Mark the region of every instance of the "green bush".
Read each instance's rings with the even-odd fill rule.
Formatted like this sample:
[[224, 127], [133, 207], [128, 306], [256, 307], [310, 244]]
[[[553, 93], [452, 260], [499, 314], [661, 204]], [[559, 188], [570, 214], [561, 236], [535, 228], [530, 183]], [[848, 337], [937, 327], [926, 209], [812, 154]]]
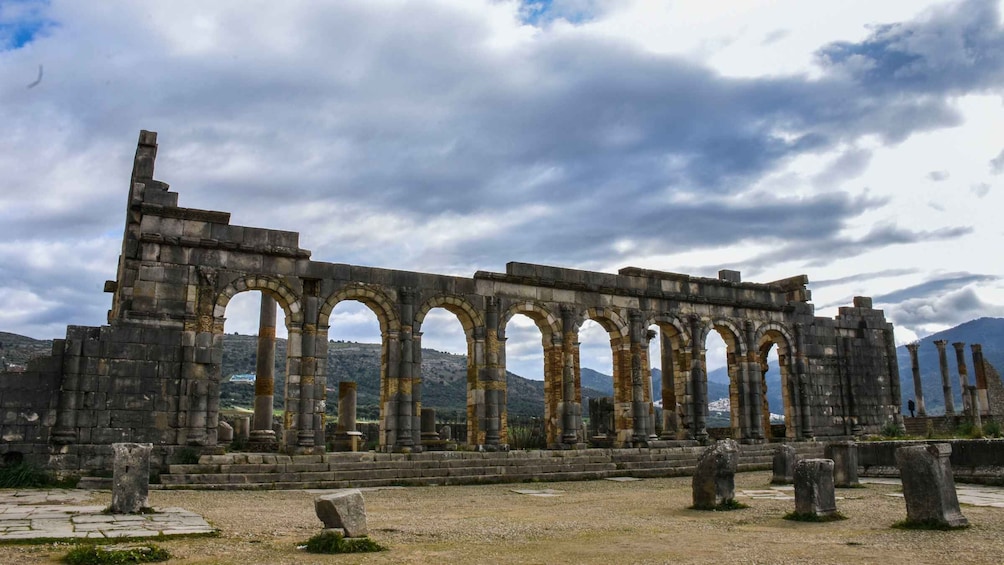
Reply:
[[141, 546], [129, 548], [106, 548], [94, 545], [80, 545], [71, 550], [64, 558], [64, 562], [70, 565], [113, 565], [137, 563], [146, 563], [167, 561], [171, 557], [168, 551], [155, 545]]
[[52, 475], [33, 463], [24, 461], [0, 467], [0, 488], [35, 488], [55, 486], [56, 482]]
[[516, 423], [508, 427], [508, 442], [511, 449], [519, 450], [538, 449], [547, 449], [544, 427], [544, 421], [540, 419], [531, 419], [524, 422]]
[[893, 421], [888, 421], [883, 426], [880, 431], [882, 436], [888, 438], [897, 438], [903, 436], [903, 432], [897, 424]]
[[359, 538], [344, 538], [340, 533], [327, 531], [317, 534], [308, 540], [305, 544], [306, 552], [324, 554], [349, 553], [375, 552], [387, 550], [386, 548], [367, 537]]
[[983, 430], [971, 421], [963, 421], [956, 430], [956, 436], [965, 438], [978, 439], [983, 437]]
[[1002, 437], [1002, 431], [1001, 424], [996, 421], [987, 421], [983, 427], [983, 432], [986, 436], [991, 437], [997, 438]]

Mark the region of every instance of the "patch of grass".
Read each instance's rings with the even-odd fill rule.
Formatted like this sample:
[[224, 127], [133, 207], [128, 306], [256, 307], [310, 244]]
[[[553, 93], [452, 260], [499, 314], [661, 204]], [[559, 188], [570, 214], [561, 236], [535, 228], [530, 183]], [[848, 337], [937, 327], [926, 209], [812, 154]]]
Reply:
[[80, 545], [71, 550], [63, 559], [64, 563], [71, 565], [113, 565], [137, 563], [147, 563], [167, 561], [171, 557], [168, 551], [156, 545], [147, 545], [128, 548], [110, 548], [94, 545]]
[[847, 517], [838, 512], [824, 516], [808, 513], [803, 513], [792, 512], [782, 517], [786, 520], [805, 522], [821, 523], [845, 520]]
[[881, 435], [885, 438], [899, 438], [905, 435], [902, 429], [893, 421], [887, 421], [883, 426], [880, 431]]
[[357, 538], [346, 538], [339, 533], [329, 531], [320, 533], [312, 537], [303, 544], [305, 550], [311, 553], [326, 554], [373, 552], [384, 551], [388, 549], [367, 537]]
[[61, 479], [56, 479], [53, 475], [34, 463], [23, 461], [0, 467], [0, 488], [43, 488], [47, 487], [66, 488], [74, 488], [79, 480], [79, 476], [72, 475]]
[[708, 511], [731, 511], [749, 508], [749, 506], [736, 500], [733, 498], [724, 501], [713, 507], [705, 507], [691, 506], [690, 509]]
[[891, 526], [896, 529], [919, 530], [934, 530], [941, 531], [960, 530], [969, 528], [969, 525], [957, 526], [952, 526], [932, 520], [914, 521], [905, 520], [894, 524]]
[[998, 438], [1002, 437], [1002, 429], [1000, 423], [992, 420], [985, 423], [983, 427], [983, 431], [986, 436], [991, 437]]

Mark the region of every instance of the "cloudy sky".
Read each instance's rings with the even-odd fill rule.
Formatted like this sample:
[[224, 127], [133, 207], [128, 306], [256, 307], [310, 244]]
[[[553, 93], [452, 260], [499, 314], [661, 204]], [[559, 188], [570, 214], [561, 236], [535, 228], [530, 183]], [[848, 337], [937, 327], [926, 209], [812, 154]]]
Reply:
[[[808, 273], [818, 315], [833, 315], [856, 295], [870, 295], [895, 324], [900, 344], [979, 316], [1004, 316], [1004, 24], [999, 0], [806, 2], [797, 0], [673, 1], [560, 0], [531, 2], [497, 0], [309, 2], [46, 2], [3, 0], [0, 14], [0, 329], [40, 338], [61, 337], [67, 324], [101, 325], [111, 302], [102, 282], [114, 277], [132, 155], [139, 129], [159, 131], [158, 179], [170, 183], [184, 206], [232, 211], [232, 223], [298, 231], [314, 259], [467, 276], [480, 269], [498, 271], [513, 260], [611, 272], [628, 265], [708, 276], [723, 268], [742, 270], [744, 280], [763, 282]], [[539, 333], [518, 317], [509, 343], [509, 368], [528, 376], [539, 374]], [[338, 307], [331, 338], [376, 341], [376, 320], [365, 309]], [[424, 346], [463, 352], [459, 322], [442, 312], [425, 324]], [[609, 355], [601, 329], [584, 330], [584, 365], [609, 372]], [[234, 301], [227, 330], [253, 334], [254, 296]]]

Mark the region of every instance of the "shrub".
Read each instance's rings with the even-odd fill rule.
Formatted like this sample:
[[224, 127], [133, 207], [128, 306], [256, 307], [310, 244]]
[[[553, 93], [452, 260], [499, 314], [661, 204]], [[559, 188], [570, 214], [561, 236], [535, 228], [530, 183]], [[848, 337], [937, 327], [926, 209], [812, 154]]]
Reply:
[[37, 465], [29, 462], [21, 461], [21, 462], [0, 467], [0, 488], [35, 488], [51, 486], [55, 483], [54, 477]]
[[998, 438], [1002, 436], [1002, 431], [1001, 424], [996, 421], [987, 421], [983, 427], [983, 431], [985, 435], [991, 437]]
[[533, 419], [528, 420], [529, 421], [514, 424], [508, 427], [508, 440], [510, 448], [519, 450], [536, 449], [546, 449], [546, 440], [543, 420]]
[[64, 557], [64, 562], [73, 565], [114, 565], [136, 563], [146, 563], [167, 561], [171, 557], [168, 551], [155, 545], [140, 546], [129, 548], [107, 548], [94, 545], [82, 545], [74, 548]]
[[883, 426], [880, 431], [882, 436], [888, 438], [897, 438], [903, 436], [903, 432], [897, 424], [893, 421], [887, 421]]
[[327, 554], [346, 553], [379, 552], [387, 549], [368, 537], [358, 538], [346, 538], [337, 532], [327, 531], [318, 534], [310, 538], [305, 544], [306, 551], [313, 553]]

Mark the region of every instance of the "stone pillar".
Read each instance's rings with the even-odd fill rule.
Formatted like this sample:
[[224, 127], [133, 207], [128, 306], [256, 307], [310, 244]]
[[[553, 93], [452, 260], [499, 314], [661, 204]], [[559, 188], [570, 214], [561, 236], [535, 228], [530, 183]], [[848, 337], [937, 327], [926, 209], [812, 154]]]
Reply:
[[828, 517], [837, 513], [833, 476], [834, 462], [828, 459], [806, 459], [796, 462], [794, 474], [795, 513], [803, 516]]
[[656, 421], [652, 372], [651, 367], [650, 351], [651, 341], [657, 337], [658, 333], [647, 328], [643, 328], [645, 333], [645, 340], [641, 351], [642, 355], [643, 385], [643, 399], [647, 411], [646, 420], [646, 427], [649, 442], [656, 441], [660, 438], [656, 432]]
[[643, 358], [642, 350], [647, 347], [647, 331], [644, 325], [644, 319], [641, 311], [631, 310], [629, 314], [630, 348], [631, 361], [632, 411], [633, 427], [632, 442], [637, 446], [644, 446], [648, 444], [649, 435], [647, 430], [648, 412], [644, 398], [643, 370], [642, 366]]
[[972, 355], [974, 368], [974, 376], [976, 383], [976, 388], [979, 399], [980, 415], [989, 415], [989, 400], [988, 389], [981, 344], [971, 344]]
[[412, 338], [412, 415], [412, 440], [417, 449], [425, 449], [422, 445], [421, 438], [422, 388], [422, 363], [421, 340], [422, 334], [419, 330], [421, 325], [417, 325], [413, 327]]
[[113, 469], [113, 484], [112, 501], [110, 509], [111, 514], [137, 514], [148, 505], [151, 443], [116, 443], [111, 445], [114, 454]]
[[[393, 451], [410, 452], [414, 446], [412, 434], [413, 418], [413, 397], [412, 393], [413, 379], [413, 345], [412, 338], [414, 315], [414, 306], [415, 292], [409, 288], [401, 288], [398, 293], [401, 321], [401, 327], [399, 347], [400, 352], [396, 394], [393, 395], [397, 405], [397, 428], [396, 441], [393, 447]], [[469, 420], [468, 425], [477, 427], [476, 423]]]
[[901, 386], [898, 363], [898, 357], [893, 328], [891, 324], [886, 324], [886, 328], [883, 331], [886, 348], [886, 355], [888, 370], [890, 381], [890, 405], [896, 408], [892, 412], [893, 421], [900, 432], [905, 434], [905, 428], [902, 411], [901, 402]]
[[923, 395], [922, 384], [919, 366], [918, 353], [918, 343], [914, 342], [906, 345], [909, 351], [911, 359], [911, 366], [915, 391], [916, 409], [916, 416], [921, 417], [926, 417], [926, 410]]
[[955, 412], [954, 405], [954, 400], [950, 380], [948, 363], [946, 349], [947, 340], [936, 340], [934, 343], [938, 350], [945, 404], [945, 416], [954, 416]]
[[336, 451], [358, 451], [362, 435], [356, 428], [357, 383], [350, 381], [340, 381], [338, 388], [338, 420], [334, 440], [334, 446]]
[[827, 458], [832, 460], [834, 464], [833, 471], [834, 479], [834, 484], [838, 487], [855, 487], [859, 485], [858, 474], [858, 456], [856, 443], [852, 441], [845, 442], [836, 442], [827, 444], [825, 448], [825, 454]]
[[218, 422], [217, 443], [224, 444], [230, 444], [234, 439], [234, 428], [228, 423], [222, 420]]
[[236, 419], [235, 436], [237, 439], [245, 442], [249, 439], [250, 429], [250, 418], [247, 416], [240, 416]]
[[435, 442], [439, 440], [439, 435], [436, 429], [436, 410], [433, 408], [421, 408], [421, 436], [423, 444], [427, 442]]
[[484, 358], [483, 367], [480, 371], [483, 375], [482, 381], [485, 389], [486, 415], [486, 426], [485, 443], [491, 448], [497, 448], [507, 441], [506, 388], [504, 348], [504, 339], [499, 334], [499, 298], [489, 297], [486, 302], [484, 337]]
[[898, 448], [895, 453], [896, 463], [900, 473], [907, 510], [907, 522], [930, 525], [935, 524], [953, 528], [967, 526], [969, 521], [962, 515], [958, 500], [949, 458], [952, 450], [951, 444], [942, 443]]
[[978, 429], [982, 429], [982, 410], [980, 401], [979, 392], [975, 385], [970, 385], [968, 389], [972, 410], [973, 425]]
[[256, 361], [255, 398], [253, 428], [250, 434], [250, 440], [255, 443], [272, 444], [276, 439], [272, 424], [273, 416], [275, 345], [276, 321], [276, 300], [267, 294], [262, 292], [261, 301]]
[[971, 414], [972, 410], [971, 396], [968, 393], [969, 389], [968, 374], [965, 357], [965, 343], [961, 342], [955, 342], [951, 344], [955, 350], [959, 377], [961, 395], [963, 404], [963, 412], [966, 414]]
[[804, 331], [803, 324], [795, 323], [795, 334], [797, 351], [795, 357], [795, 374], [801, 405], [802, 423], [800, 437], [804, 439], [811, 439], [814, 435], [814, 431], [812, 423], [812, 409], [811, 404], [812, 400], [807, 376], [807, 372], [805, 350]]
[[676, 439], [680, 424], [679, 414], [677, 408], [677, 399], [675, 389], [676, 356], [674, 351], [672, 338], [664, 329], [660, 328], [661, 347], [660, 348], [662, 371], [661, 396], [663, 405], [662, 418], [662, 430], [661, 439], [666, 440]]
[[787, 444], [780, 444], [774, 449], [772, 464], [772, 477], [771, 484], [792, 484], [794, 481], [794, 470], [797, 457], [795, 448]]
[[[746, 406], [743, 411], [748, 419], [749, 438], [754, 442], [761, 442], [765, 439], [764, 410], [765, 397], [762, 386], [764, 377], [755, 341], [755, 329], [752, 320], [745, 320], [745, 334], [747, 350], [745, 363], [747, 382]], [[769, 412], [767, 416], [769, 422]]]
[[562, 329], [563, 333], [561, 346], [562, 350], [562, 371], [560, 411], [562, 415], [562, 445], [573, 446], [581, 441], [578, 436], [580, 426], [576, 418], [575, 379], [575, 348], [578, 340], [575, 328], [575, 311], [573, 307], [561, 305]]
[[693, 397], [694, 425], [693, 429], [694, 439], [702, 443], [706, 442], [708, 437], [706, 425], [708, 411], [707, 398], [707, 382], [704, 367], [704, 347], [700, 339], [701, 335], [700, 318], [694, 314], [690, 316], [692, 354], [691, 379], [693, 390]]
[[702, 453], [698, 460], [692, 482], [693, 508], [701, 510], [713, 510], [727, 502], [734, 499], [734, 475], [737, 469], [739, 449], [735, 440], [727, 439], [716, 442]]

